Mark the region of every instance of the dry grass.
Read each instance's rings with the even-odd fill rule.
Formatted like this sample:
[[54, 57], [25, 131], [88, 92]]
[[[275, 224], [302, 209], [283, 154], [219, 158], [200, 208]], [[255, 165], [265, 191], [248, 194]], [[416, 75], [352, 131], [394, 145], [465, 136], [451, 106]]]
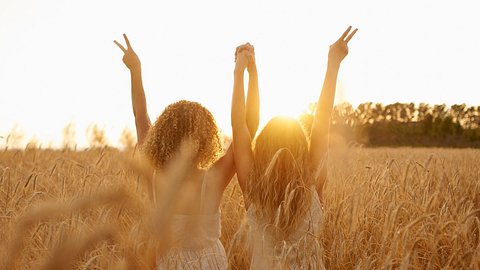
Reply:
[[[386, 148], [380, 149], [351, 148], [332, 151], [329, 163], [329, 180], [325, 187], [324, 217], [321, 238], [324, 248], [323, 259], [328, 269], [480, 269], [480, 150]], [[91, 150], [80, 152], [41, 150], [30, 149], [26, 151], [9, 150], [0, 152], [0, 269], [152, 269], [156, 254], [167, 248], [167, 236], [162, 223], [168, 210], [169, 198], [152, 205], [147, 194], [148, 186], [139, 166], [128, 166], [133, 153], [122, 153], [115, 150]], [[226, 190], [222, 206], [222, 241], [230, 253], [232, 269], [246, 269], [248, 262], [243, 246], [244, 236], [241, 231], [235, 235], [244, 217], [243, 200], [235, 179]], [[181, 166], [171, 170], [176, 173]], [[173, 172], [168, 178], [176, 178]], [[182, 191], [181, 184], [175, 187]]]

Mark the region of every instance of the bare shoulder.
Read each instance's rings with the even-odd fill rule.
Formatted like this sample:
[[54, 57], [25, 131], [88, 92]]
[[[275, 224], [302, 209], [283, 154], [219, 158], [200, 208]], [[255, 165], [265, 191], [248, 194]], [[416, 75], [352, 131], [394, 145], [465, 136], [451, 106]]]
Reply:
[[228, 184], [235, 173], [235, 168], [233, 152], [233, 148], [229, 147], [223, 156], [216, 161], [208, 170], [208, 174], [211, 179], [210, 181], [217, 183], [219, 187], [225, 188]]

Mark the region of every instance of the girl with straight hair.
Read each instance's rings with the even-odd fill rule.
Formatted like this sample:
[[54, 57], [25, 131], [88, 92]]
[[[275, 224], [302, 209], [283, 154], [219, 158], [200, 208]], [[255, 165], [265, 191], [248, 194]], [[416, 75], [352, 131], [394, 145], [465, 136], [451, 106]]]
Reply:
[[243, 193], [247, 212], [248, 236], [251, 253], [251, 269], [324, 269], [319, 231], [322, 218], [322, 209], [321, 204], [323, 187], [326, 180], [330, 121], [334, 100], [338, 72], [342, 61], [348, 53], [348, 43], [358, 29], [351, 32], [352, 28], [348, 27], [338, 40], [329, 47], [328, 64], [322, 90], [318, 101], [310, 135], [307, 135], [299, 122], [295, 119], [283, 117], [275, 117], [269, 121], [253, 142], [256, 133], [250, 132], [247, 125], [248, 112], [256, 112], [257, 123], [259, 118], [258, 110], [249, 108], [250, 103], [245, 104], [243, 75], [246, 68], [255, 62], [254, 50], [243, 50], [237, 56], [234, 74], [234, 85], [232, 101], [231, 122], [233, 130], [234, 157], [238, 180]]

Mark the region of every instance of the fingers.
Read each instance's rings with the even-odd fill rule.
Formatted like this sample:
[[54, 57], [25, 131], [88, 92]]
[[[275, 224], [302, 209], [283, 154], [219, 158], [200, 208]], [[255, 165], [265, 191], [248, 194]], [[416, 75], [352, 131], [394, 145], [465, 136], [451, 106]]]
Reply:
[[237, 58], [241, 56], [245, 56], [249, 61], [254, 59], [254, 52], [249, 48], [244, 48], [240, 50], [239, 51], [237, 57]]
[[133, 51], [133, 48], [132, 50], [131, 45], [127, 36], [125, 35], [127, 34], [123, 34], [123, 36], [125, 40], [127, 47], [127, 49], [117, 41], [115, 40], [114, 39], [114, 43], [125, 53], [129, 50]]
[[350, 31], [352, 27], [353, 26], [349, 26], [347, 29], [342, 35], [339, 39], [340, 40], [342, 40], [343, 41]]
[[123, 34], [123, 36], [124, 38], [128, 49], [131, 49], [131, 45], [127, 36], [125, 35], [127, 34]]
[[253, 62], [251, 63], [255, 62], [254, 54], [252, 52], [248, 52], [247, 55], [247, 59], [248, 57], [249, 62]]
[[236, 48], [235, 57], [235, 62], [237, 60], [237, 56], [239, 52], [241, 46], [237, 46]]
[[350, 35], [349, 34], [345, 40], [346, 43], [348, 43], [352, 38], [358, 30], [358, 28], [356, 28]]
[[247, 51], [253, 53], [254, 53], [254, 47], [250, 43], [246, 43], [236, 47], [235, 58], [235, 62], [237, 59], [239, 54], [246, 50]]
[[242, 46], [238, 46], [236, 50], [236, 54], [235, 52], [236, 55], [240, 53], [246, 49], [245, 45], [240, 45]]
[[238, 61], [240, 59], [244, 59], [248, 61], [249, 61], [253, 59], [253, 53], [251, 51], [243, 49], [244, 50], [239, 51], [237, 55], [236, 56], [236, 61]]
[[244, 50], [249, 50], [253, 51], [254, 49], [253, 45], [249, 44], [251, 43], [248, 43], [241, 45], [236, 48], [236, 54], [237, 54]]
[[114, 42], [125, 54], [127, 50], [117, 41], [115, 39]]

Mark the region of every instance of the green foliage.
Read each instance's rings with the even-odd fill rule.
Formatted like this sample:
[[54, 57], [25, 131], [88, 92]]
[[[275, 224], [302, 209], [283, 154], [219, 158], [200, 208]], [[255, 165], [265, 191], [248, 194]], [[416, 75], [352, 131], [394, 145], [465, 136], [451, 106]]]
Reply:
[[[338, 135], [344, 138], [344, 141], [359, 143], [370, 146], [416, 146], [461, 147], [475, 147], [480, 148], [480, 106], [475, 106], [468, 107], [464, 104], [454, 104], [450, 108], [443, 104], [437, 105], [406, 103], [396, 103], [386, 105], [368, 102], [360, 104], [355, 110], [350, 104], [345, 103], [335, 106], [331, 121], [331, 129], [332, 135]], [[306, 130], [310, 130], [313, 119], [314, 109], [310, 109], [299, 118], [304, 125]], [[309, 108], [315, 108], [314, 104]]]

